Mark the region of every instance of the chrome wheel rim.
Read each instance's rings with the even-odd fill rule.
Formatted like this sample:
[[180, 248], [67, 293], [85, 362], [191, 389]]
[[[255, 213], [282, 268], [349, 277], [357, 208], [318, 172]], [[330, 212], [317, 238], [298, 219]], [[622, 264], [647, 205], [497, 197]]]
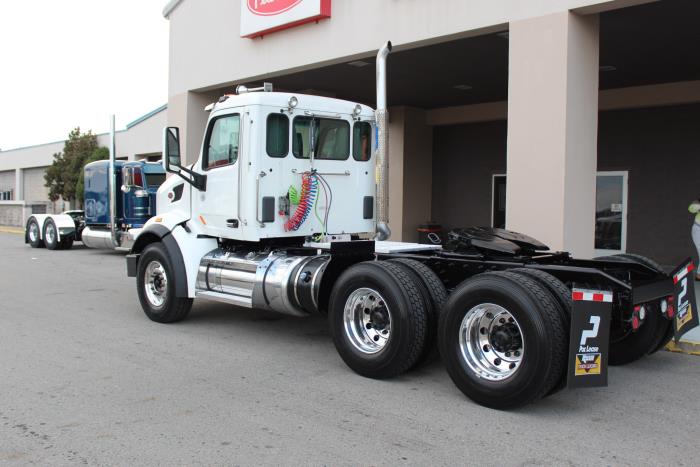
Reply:
[[473, 307], [465, 314], [460, 327], [459, 342], [462, 358], [467, 365], [477, 376], [490, 381], [501, 381], [511, 377], [517, 372], [521, 365], [524, 353], [524, 345], [521, 327], [509, 311], [499, 305], [488, 303], [484, 303]]
[[36, 242], [38, 239], [38, 225], [34, 222], [32, 222], [29, 227], [29, 238], [31, 242]]
[[346, 336], [350, 342], [356, 349], [365, 354], [374, 354], [383, 350], [391, 338], [391, 314], [384, 298], [375, 290], [368, 288], [359, 288], [351, 293], [347, 299], [344, 308], [344, 328]]
[[161, 307], [164, 303], [167, 297], [167, 276], [164, 268], [160, 262], [153, 260], [147, 265], [144, 277], [144, 285], [146, 296], [150, 304], [154, 307]]
[[52, 223], [48, 223], [46, 227], [46, 231], [45, 234], [46, 240], [49, 244], [53, 244], [56, 236], [55, 229]]

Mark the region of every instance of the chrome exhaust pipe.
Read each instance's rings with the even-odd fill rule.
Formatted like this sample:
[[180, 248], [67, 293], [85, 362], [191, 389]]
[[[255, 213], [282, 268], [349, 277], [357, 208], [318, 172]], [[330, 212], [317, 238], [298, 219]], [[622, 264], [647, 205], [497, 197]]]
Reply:
[[115, 148], [115, 115], [111, 115], [110, 130], [110, 145], [109, 174], [109, 189], [110, 225], [111, 245], [115, 248], [120, 246], [120, 240], [117, 236], [116, 227], [116, 202], [117, 192], [115, 166], [116, 157]]
[[390, 237], [391, 231], [388, 224], [389, 220], [388, 177], [388, 122], [386, 79], [386, 66], [387, 58], [392, 49], [392, 45], [389, 40], [379, 49], [376, 60], [376, 91], [377, 103], [375, 114], [377, 129], [376, 170], [375, 174], [377, 187], [376, 211], [377, 211], [376, 239], [381, 241], [386, 240]]

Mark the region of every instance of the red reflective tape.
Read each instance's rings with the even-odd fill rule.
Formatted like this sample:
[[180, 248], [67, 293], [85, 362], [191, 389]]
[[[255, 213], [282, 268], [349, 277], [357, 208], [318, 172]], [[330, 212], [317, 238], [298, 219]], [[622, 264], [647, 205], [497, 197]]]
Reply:
[[612, 292], [604, 291], [593, 290], [579, 289], [572, 289], [572, 299], [575, 301], [583, 301], [606, 302], [612, 302], [613, 296]]
[[676, 284], [683, 278], [695, 269], [695, 265], [691, 262], [683, 269], [674, 275], [674, 284]]

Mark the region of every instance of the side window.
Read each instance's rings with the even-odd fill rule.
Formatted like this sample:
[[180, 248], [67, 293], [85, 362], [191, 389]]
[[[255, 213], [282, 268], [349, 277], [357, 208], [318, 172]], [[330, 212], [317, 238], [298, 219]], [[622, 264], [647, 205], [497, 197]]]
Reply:
[[270, 114], [267, 119], [266, 138], [266, 146], [267, 154], [271, 157], [276, 157], [281, 158], [286, 156], [289, 151], [289, 118], [283, 114]]
[[205, 146], [203, 165], [204, 169], [209, 169], [235, 163], [238, 158], [240, 130], [240, 115], [236, 114], [220, 117], [214, 120], [209, 129]]
[[356, 122], [353, 127], [353, 158], [358, 161], [368, 161], [371, 156], [371, 125], [367, 122]]

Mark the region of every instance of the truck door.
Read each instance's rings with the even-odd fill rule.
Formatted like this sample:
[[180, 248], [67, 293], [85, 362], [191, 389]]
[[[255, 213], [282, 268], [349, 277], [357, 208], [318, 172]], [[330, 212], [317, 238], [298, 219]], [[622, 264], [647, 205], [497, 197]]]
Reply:
[[207, 175], [206, 190], [193, 190], [193, 211], [196, 215], [195, 222], [200, 222], [204, 230], [210, 235], [218, 237], [232, 238], [238, 230], [238, 217], [239, 161], [241, 134], [241, 112], [216, 116], [209, 121], [202, 150], [201, 165], [197, 170]]

